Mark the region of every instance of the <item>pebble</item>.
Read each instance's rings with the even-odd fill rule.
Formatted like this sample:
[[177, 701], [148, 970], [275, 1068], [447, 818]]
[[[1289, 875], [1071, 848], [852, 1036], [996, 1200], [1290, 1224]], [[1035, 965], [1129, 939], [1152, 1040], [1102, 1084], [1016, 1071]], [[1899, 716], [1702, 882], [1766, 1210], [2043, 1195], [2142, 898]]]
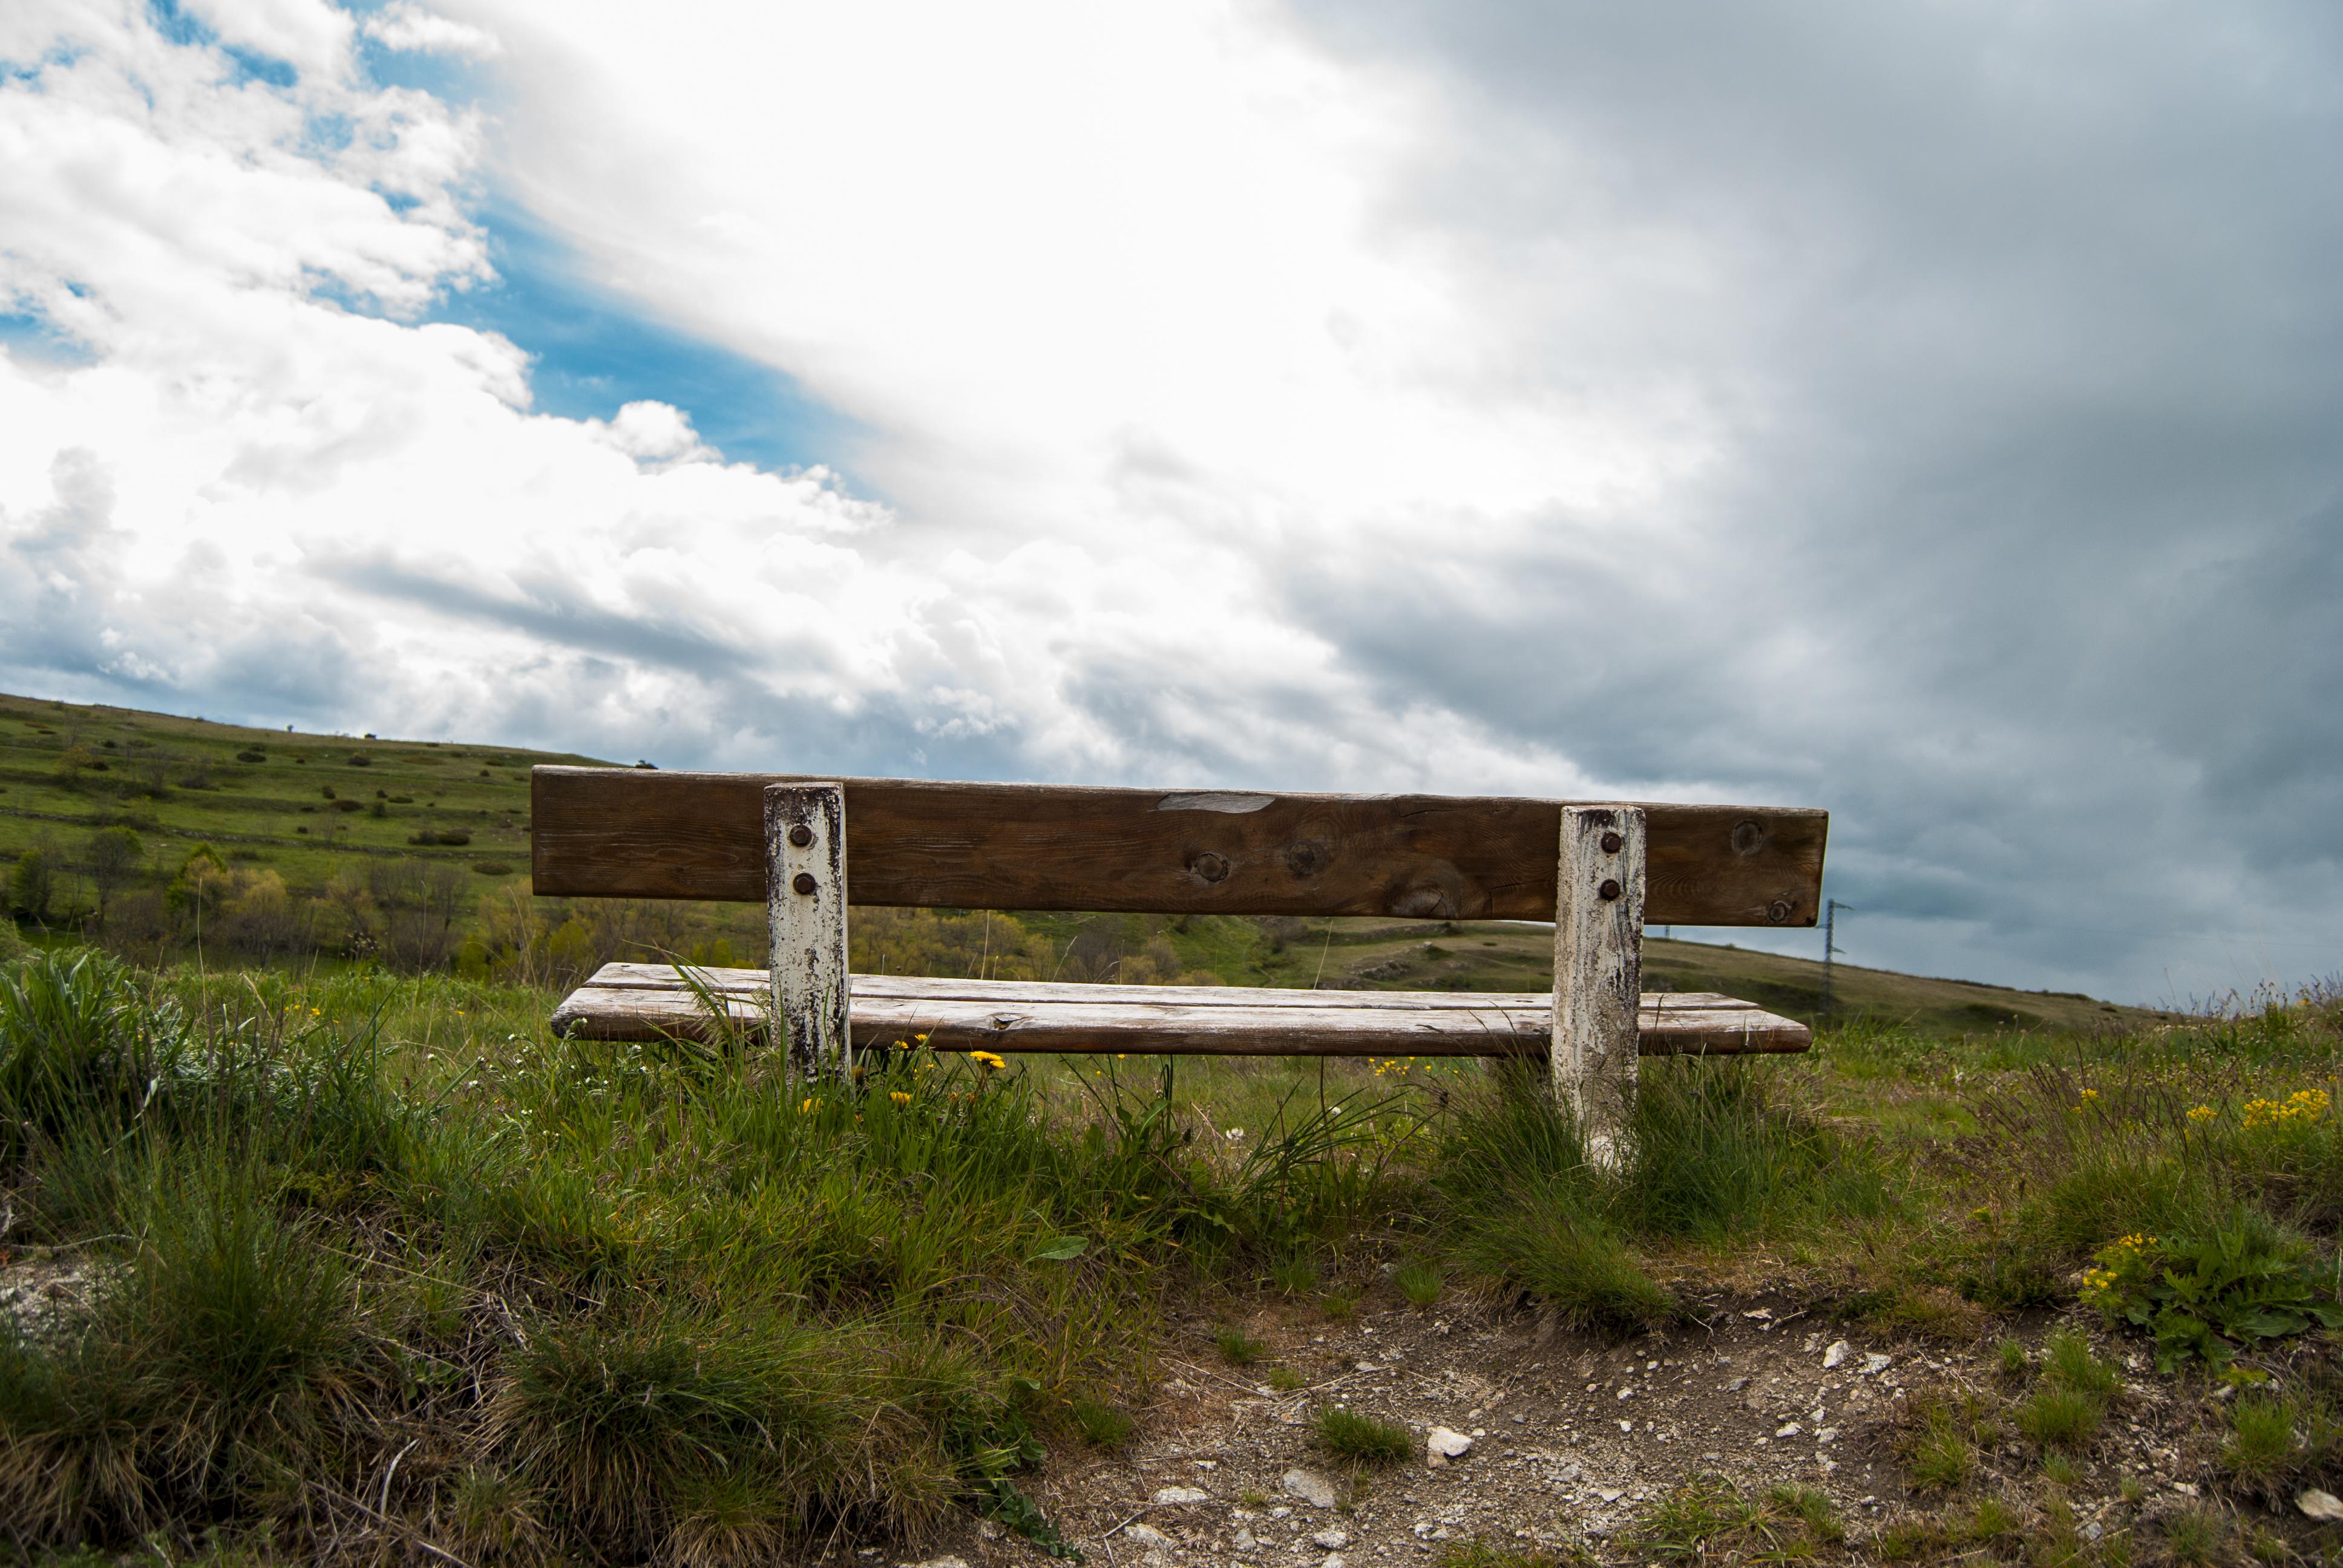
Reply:
[[1851, 1350], [1849, 1343], [1843, 1339], [1831, 1343], [1825, 1352], [1823, 1363], [1825, 1370], [1834, 1369], [1841, 1365], [1846, 1361]]
[[2343, 1521], [2343, 1500], [2324, 1490], [2311, 1489], [2304, 1492], [2296, 1500], [2297, 1508], [2307, 1517], [2324, 1522]]
[[1774, 1434], [1775, 1438], [1786, 1438], [1801, 1434], [1803, 1428], [1799, 1422], [1793, 1422], [1781, 1426]]
[[923, 1563], [904, 1564], [902, 1568], [970, 1568], [965, 1560], [958, 1556], [948, 1555], [927, 1560]]
[[1879, 1352], [1870, 1352], [1865, 1354], [1863, 1366], [1861, 1370], [1863, 1375], [1874, 1374], [1885, 1370], [1893, 1361], [1893, 1356]]
[[1233, 1534], [1232, 1543], [1235, 1550], [1242, 1552], [1252, 1550], [1258, 1543], [1256, 1539], [1248, 1527], [1240, 1526]]
[[1151, 1495], [1151, 1503], [1158, 1506], [1168, 1506], [1192, 1504], [1210, 1501], [1210, 1494], [1202, 1489], [1185, 1486], [1172, 1486], [1160, 1489]]
[[1469, 1452], [1473, 1445], [1473, 1438], [1443, 1426], [1434, 1426], [1426, 1436], [1428, 1460], [1436, 1464], [1462, 1457]]
[[1322, 1550], [1332, 1552], [1341, 1550], [1349, 1544], [1350, 1539], [1346, 1532], [1339, 1529], [1331, 1529], [1314, 1533], [1311, 1538], [1312, 1544]]
[[1317, 1472], [1297, 1467], [1284, 1472], [1281, 1484], [1285, 1492], [1318, 1508], [1332, 1508], [1336, 1503], [1336, 1490], [1331, 1480]]
[[1146, 1545], [1161, 1545], [1169, 1543], [1169, 1537], [1152, 1526], [1142, 1523], [1127, 1525], [1121, 1533], [1129, 1540]]

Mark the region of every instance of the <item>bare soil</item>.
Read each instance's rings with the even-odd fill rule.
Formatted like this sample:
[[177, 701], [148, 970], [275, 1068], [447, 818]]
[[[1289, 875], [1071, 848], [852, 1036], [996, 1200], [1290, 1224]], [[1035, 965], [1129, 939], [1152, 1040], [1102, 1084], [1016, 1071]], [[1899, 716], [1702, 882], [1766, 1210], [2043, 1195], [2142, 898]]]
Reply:
[[[1869, 1563], [1881, 1533], [1897, 1520], [1940, 1514], [1959, 1500], [1912, 1488], [1900, 1458], [1916, 1402], [1971, 1392], [1993, 1406], [2016, 1400], [2022, 1382], [2004, 1376], [1992, 1342], [1961, 1347], [1879, 1339], [1797, 1300], [1761, 1295], [1699, 1302], [1705, 1323], [1614, 1342], [1555, 1329], [1549, 1318], [1451, 1297], [1427, 1312], [1390, 1305], [1332, 1323], [1306, 1303], [1275, 1301], [1180, 1325], [1161, 1353], [1157, 1400], [1121, 1453], [1063, 1452], [1023, 1485], [1092, 1565], [1250, 1563], [1324, 1568], [1433, 1561], [1451, 1542], [1605, 1563], [1651, 1561], [1637, 1546], [1652, 1510], [1672, 1491], [1701, 1476], [1723, 1477], [1750, 1497], [1784, 1483], [1818, 1489], [1833, 1500], [1847, 1537], [1822, 1559]], [[2127, 1376], [2097, 1439], [2055, 1487], [2043, 1480], [2043, 1454], [2016, 1438], [1983, 1451], [1964, 1497], [2014, 1497], [2032, 1530], [2043, 1529], [2043, 1500], [2055, 1493], [2061, 1530], [2087, 1543], [2124, 1532], [2160, 1543], [2158, 1521], [2177, 1510], [2245, 1509], [2247, 1525], [2312, 1546], [2312, 1528], [2282, 1499], [2217, 1499], [2223, 1419], [2214, 1387], [2152, 1376], [2134, 1346], [2101, 1345]], [[1358, 1468], [1328, 1452], [1314, 1434], [1313, 1412], [1332, 1403], [1408, 1428], [1416, 1446], [1408, 1462]], [[986, 1523], [923, 1555], [932, 1564], [1039, 1563], [1032, 1546]], [[1271, 1350], [1252, 1368], [1229, 1366], [1212, 1338], [1220, 1324], [1240, 1326]], [[1423, 1438], [1438, 1425], [1473, 1437], [1468, 1455], [1430, 1465]], [[1302, 1373], [1306, 1386], [1279, 1393], [1264, 1377], [1273, 1364]], [[2054, 1322], [2046, 1319], [2015, 1332], [2036, 1350]], [[902, 1556], [862, 1548], [865, 1562]]]

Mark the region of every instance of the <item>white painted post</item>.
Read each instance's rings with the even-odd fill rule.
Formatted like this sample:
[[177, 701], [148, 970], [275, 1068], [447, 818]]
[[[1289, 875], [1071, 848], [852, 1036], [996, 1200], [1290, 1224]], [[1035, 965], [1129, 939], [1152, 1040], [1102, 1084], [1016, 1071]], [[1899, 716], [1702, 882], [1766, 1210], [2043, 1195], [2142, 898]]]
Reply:
[[833, 781], [796, 785], [769, 785], [764, 791], [772, 990], [775, 1014], [794, 1067], [810, 1073], [849, 1073], [852, 1067], [849, 1017], [847, 897], [842, 786]]
[[1554, 996], [1551, 1058], [1555, 1090], [1572, 1111], [1594, 1164], [1615, 1169], [1624, 1157], [1634, 1102], [1639, 1053], [1640, 950], [1644, 904], [1645, 817], [1637, 806], [1564, 806], [1561, 811], [1555, 931]]

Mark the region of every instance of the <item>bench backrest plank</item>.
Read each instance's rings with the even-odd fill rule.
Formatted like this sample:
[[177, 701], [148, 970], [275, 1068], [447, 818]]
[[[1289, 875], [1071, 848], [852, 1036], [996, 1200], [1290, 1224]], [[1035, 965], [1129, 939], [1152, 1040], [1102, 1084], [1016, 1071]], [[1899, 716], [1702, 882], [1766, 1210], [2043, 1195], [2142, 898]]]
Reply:
[[[1008, 910], [1552, 920], [1554, 909], [1561, 801], [1503, 798], [1184, 791], [888, 779], [845, 779], [850, 901], [859, 905]], [[537, 894], [763, 902], [766, 895], [763, 787], [810, 781], [804, 776], [537, 767], [532, 777], [532, 881]], [[1645, 920], [1655, 924], [1811, 926], [1816, 922], [1828, 816], [1823, 810], [1650, 804]]]

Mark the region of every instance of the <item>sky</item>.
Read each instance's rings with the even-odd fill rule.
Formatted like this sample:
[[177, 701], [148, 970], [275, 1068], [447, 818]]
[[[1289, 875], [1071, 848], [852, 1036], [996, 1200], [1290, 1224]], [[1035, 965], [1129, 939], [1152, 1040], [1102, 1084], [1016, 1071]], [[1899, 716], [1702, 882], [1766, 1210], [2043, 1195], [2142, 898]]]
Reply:
[[[0, 8], [0, 689], [306, 728], [538, 746], [660, 764], [820, 773], [1825, 806], [1834, 813], [1828, 880], [1848, 961], [2148, 1002], [2184, 1002], [2343, 972], [2343, 17], [2321, 4], [1489, 4], [538, 5], [514, 0], [16, 0]], [[1817, 956], [1817, 932], [1694, 933]]]

